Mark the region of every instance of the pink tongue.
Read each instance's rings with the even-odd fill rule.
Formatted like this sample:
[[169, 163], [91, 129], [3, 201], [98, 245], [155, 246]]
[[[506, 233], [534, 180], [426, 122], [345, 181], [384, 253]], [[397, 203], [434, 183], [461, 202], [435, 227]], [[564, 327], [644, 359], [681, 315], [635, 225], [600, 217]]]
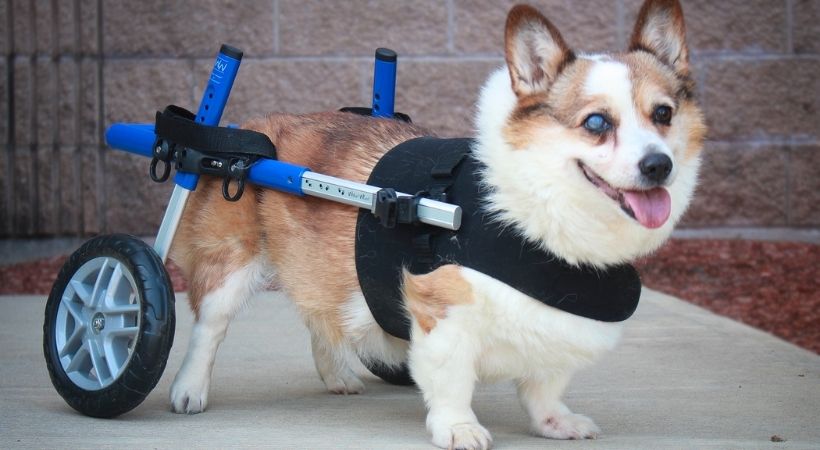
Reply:
[[661, 227], [669, 217], [671, 209], [671, 199], [668, 193], [664, 188], [659, 187], [646, 191], [624, 191], [624, 197], [626, 202], [631, 208], [635, 215], [637, 220], [645, 227], [653, 229]]

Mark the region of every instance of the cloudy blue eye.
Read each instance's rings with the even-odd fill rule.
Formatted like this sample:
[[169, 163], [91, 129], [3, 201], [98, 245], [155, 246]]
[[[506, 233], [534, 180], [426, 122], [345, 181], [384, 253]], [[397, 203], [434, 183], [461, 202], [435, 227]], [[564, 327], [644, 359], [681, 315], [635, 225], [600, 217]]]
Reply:
[[605, 116], [596, 113], [588, 116], [585, 120], [583, 124], [584, 128], [592, 133], [597, 134], [602, 134], [609, 130], [612, 126]]

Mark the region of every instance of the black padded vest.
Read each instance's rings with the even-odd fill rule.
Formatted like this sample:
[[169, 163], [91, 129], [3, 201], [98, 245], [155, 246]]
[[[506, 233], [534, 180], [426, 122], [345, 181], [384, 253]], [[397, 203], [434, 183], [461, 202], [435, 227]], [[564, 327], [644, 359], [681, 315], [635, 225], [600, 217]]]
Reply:
[[359, 282], [366, 301], [377, 323], [391, 335], [408, 340], [410, 327], [402, 301], [400, 287], [402, 266], [416, 274], [429, 272], [444, 264], [452, 263], [471, 268], [490, 276], [547, 305], [580, 316], [600, 321], [617, 322], [629, 318], [637, 308], [641, 287], [637, 271], [630, 265], [624, 264], [602, 269], [572, 266], [556, 256], [527, 241], [509, 227], [503, 227], [483, 210], [478, 171], [482, 165], [470, 153], [471, 139], [442, 139], [423, 137], [402, 143], [386, 153], [376, 165], [368, 180], [368, 184], [411, 194], [425, 191], [434, 195], [446, 192], [444, 201], [462, 206], [462, 225], [457, 232], [425, 225], [400, 224], [393, 228], [386, 228], [368, 211], [362, 210], [359, 214], [356, 229], [355, 259]]

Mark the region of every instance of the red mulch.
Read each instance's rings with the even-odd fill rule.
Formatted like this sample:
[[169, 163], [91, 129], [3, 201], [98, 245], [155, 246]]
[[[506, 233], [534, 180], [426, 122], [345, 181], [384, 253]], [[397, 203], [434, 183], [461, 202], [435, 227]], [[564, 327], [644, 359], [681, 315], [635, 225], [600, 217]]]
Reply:
[[672, 240], [653, 256], [636, 263], [646, 286], [684, 299], [717, 313], [766, 331], [820, 355], [820, 245], [804, 243], [731, 240]]
[[[733, 240], [672, 240], [653, 256], [640, 261], [637, 265], [646, 286], [674, 295], [715, 312], [769, 332], [814, 352], [820, 354], [820, 246], [814, 244]], [[48, 294], [52, 283], [66, 257], [62, 256], [48, 259], [0, 267], [0, 294]], [[171, 263], [169, 269], [176, 292], [188, 289], [178, 269]]]
[[[19, 294], [29, 294], [48, 295], [60, 269], [67, 259], [67, 254], [50, 258], [4, 266], [0, 266], [0, 295]], [[175, 292], [187, 291], [187, 282], [183, 277], [179, 268], [172, 262], [168, 262], [166, 266], [171, 277]]]

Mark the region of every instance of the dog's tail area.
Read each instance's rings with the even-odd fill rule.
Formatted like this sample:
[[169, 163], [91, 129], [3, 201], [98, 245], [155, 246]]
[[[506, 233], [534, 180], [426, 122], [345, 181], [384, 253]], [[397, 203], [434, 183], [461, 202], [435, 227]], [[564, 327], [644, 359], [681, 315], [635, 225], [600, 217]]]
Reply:
[[472, 285], [463, 277], [461, 266], [451, 264], [443, 266], [427, 274], [415, 275], [403, 268], [403, 296], [407, 310], [425, 333], [429, 333], [436, 325], [439, 320], [446, 317], [449, 306], [469, 304], [473, 301]]

